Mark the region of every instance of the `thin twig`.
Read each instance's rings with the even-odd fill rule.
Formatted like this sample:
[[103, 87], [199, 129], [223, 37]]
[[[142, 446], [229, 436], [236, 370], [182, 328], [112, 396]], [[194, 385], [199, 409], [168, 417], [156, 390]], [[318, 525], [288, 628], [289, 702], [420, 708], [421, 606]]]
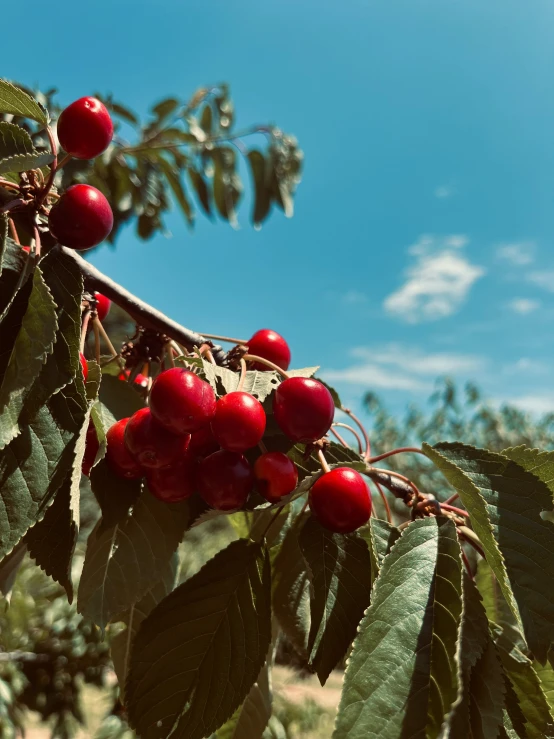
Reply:
[[96, 361], [99, 365], [101, 363], [100, 340], [100, 332], [97, 319], [93, 319], [93, 324], [94, 337], [95, 357]]
[[209, 339], [213, 339], [218, 341], [222, 341], [226, 343], [230, 343], [240, 345], [247, 345], [248, 342], [245, 340], [221, 335], [217, 335], [208, 333], [202, 333], [202, 336]]
[[450, 504], [456, 500], [459, 496], [459, 493], [455, 493], [446, 500], [443, 505], [446, 504]]
[[237, 388], [237, 392], [242, 392], [246, 378], [246, 374], [247, 368], [246, 361], [241, 357], [240, 364], [241, 372], [239, 382]]
[[485, 558], [485, 555], [482, 543], [478, 536], [473, 530], [466, 526], [461, 525], [457, 527], [459, 532], [469, 544], [471, 544], [482, 557]]
[[284, 370], [280, 367], [272, 362], [262, 357], [255, 355], [245, 354], [243, 358], [248, 361], [256, 362], [261, 363], [269, 367], [280, 374], [286, 379], [289, 379], [290, 375]]
[[91, 311], [87, 309], [84, 313], [82, 322], [80, 342], [80, 352], [83, 353], [87, 334], [88, 330], [88, 326], [91, 316]]
[[342, 436], [332, 427], [329, 430], [339, 441], [343, 446], [350, 449], [350, 446]]
[[328, 463], [326, 459], [322, 450], [318, 450], [318, 457], [320, 461], [322, 469], [323, 469], [324, 473], [327, 473], [331, 471]]
[[[87, 284], [87, 289], [94, 291], [99, 291], [128, 313], [139, 325], [165, 334], [183, 346], [190, 350], [205, 343], [204, 337], [184, 327], [161, 312], [138, 298], [120, 285], [105, 275], [74, 251], [65, 247], [58, 246], [54, 248], [60, 250], [67, 257], [72, 259], [79, 268]], [[210, 349], [217, 364], [225, 364], [227, 355], [220, 347], [216, 346]]]
[[449, 505], [445, 503], [439, 503], [442, 510], [443, 509], [452, 512], [464, 517], [469, 517], [470, 515], [467, 511], [460, 508]]

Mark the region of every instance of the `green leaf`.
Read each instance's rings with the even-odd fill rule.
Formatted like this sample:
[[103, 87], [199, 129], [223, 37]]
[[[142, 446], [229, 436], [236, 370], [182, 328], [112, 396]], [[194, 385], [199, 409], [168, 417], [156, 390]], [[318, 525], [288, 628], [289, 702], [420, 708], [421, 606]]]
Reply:
[[481, 559], [478, 563], [475, 581], [481, 595], [488, 620], [502, 629], [506, 638], [521, 649], [525, 649], [525, 641], [516, 620], [505, 599], [492, 570], [486, 560]]
[[152, 112], [155, 114], [159, 121], [161, 121], [166, 118], [174, 112], [179, 106], [179, 101], [175, 98], [170, 97], [161, 101], [154, 106], [153, 105]]
[[543, 666], [539, 663], [535, 661], [533, 664], [534, 669], [538, 677], [544, 694], [549, 706], [551, 716], [554, 716], [554, 670], [550, 662], [548, 662]]
[[299, 545], [307, 565], [311, 583], [311, 625], [308, 644], [309, 664], [317, 674], [322, 686], [345, 654], [356, 633], [358, 625], [370, 601], [371, 585], [371, 559], [365, 541], [356, 534], [335, 534], [322, 527], [314, 517], [309, 517], [299, 534]]
[[507, 679], [511, 688], [507, 696], [506, 707], [515, 730], [528, 739], [552, 739], [554, 735], [554, 723], [550, 714], [550, 708], [537, 674], [533, 667], [533, 663], [516, 647], [507, 643], [501, 636], [496, 643], [498, 653]]
[[444, 718], [457, 698], [459, 687], [457, 648], [460, 627], [462, 600], [462, 577], [460, 551], [453, 522], [439, 518], [425, 518], [410, 524], [385, 559], [373, 589], [372, 602], [361, 623], [346, 670], [343, 692], [334, 734], [335, 739], [367, 739], [369, 726], [373, 735], [388, 739], [404, 737], [437, 737]]
[[33, 276], [33, 286], [25, 314], [0, 386], [0, 449], [4, 448], [20, 432], [19, 419], [28, 390], [38, 376], [47, 357], [52, 351], [58, 325], [53, 298], [43, 279], [41, 269], [36, 266]]
[[267, 662], [262, 668], [256, 682], [252, 687], [245, 700], [232, 716], [216, 733], [217, 739], [261, 739], [272, 713], [272, 699], [270, 686], [269, 667]]
[[143, 739], [155, 739], [172, 734], [190, 739], [200, 739], [218, 729], [241, 704], [254, 684], [265, 661], [271, 638], [271, 589], [269, 555], [259, 544], [244, 540], [237, 540], [220, 552], [197, 573], [163, 600], [143, 622], [135, 638], [126, 690], [129, 722]]
[[100, 401], [104, 404], [117, 421], [131, 416], [138, 410], [144, 407], [144, 401], [128, 382], [120, 380], [116, 377], [107, 374], [103, 374], [99, 397]]
[[288, 531], [273, 562], [273, 610], [282, 630], [300, 656], [307, 662], [308, 658], [308, 641], [310, 629], [310, 582], [306, 564], [299, 546], [298, 535], [309, 514], [302, 514]]
[[384, 520], [371, 518], [368, 524], [359, 530], [359, 534], [364, 538], [368, 547], [371, 559], [371, 586], [375, 580], [385, 557], [390, 551], [394, 544], [402, 533], [395, 527]]
[[208, 103], [204, 106], [200, 120], [200, 126], [204, 131], [205, 133], [210, 134], [212, 131], [212, 118], [213, 118], [211, 105]]
[[73, 587], [71, 579], [71, 564], [77, 536], [77, 525], [73, 517], [71, 507], [71, 478], [68, 478], [57, 493], [52, 504], [47, 510], [43, 519], [28, 531], [24, 540], [31, 556], [42, 569], [65, 589], [70, 603], [73, 599]]
[[141, 598], [160, 577], [192, 521], [194, 513], [193, 500], [170, 504], [159, 501], [145, 488], [128, 516], [122, 521], [111, 526], [104, 525], [101, 519], [89, 536], [84, 564], [78, 591], [78, 610], [103, 629], [115, 615], [128, 609]]
[[5, 113], [28, 118], [46, 126], [50, 120], [47, 111], [34, 99], [22, 90], [5, 80], [0, 79], [0, 113]]
[[194, 214], [192, 208], [185, 191], [179, 172], [176, 172], [170, 164], [163, 157], [159, 157], [156, 162], [162, 169], [169, 185], [189, 225], [194, 225]]
[[102, 459], [92, 470], [90, 475], [91, 487], [102, 512], [102, 518], [100, 526], [101, 531], [113, 527], [125, 521], [128, 516], [129, 508], [136, 503], [141, 494], [141, 480], [127, 479], [116, 475], [112, 472], [105, 459]]
[[213, 190], [214, 201], [221, 217], [231, 222], [232, 225], [236, 225], [236, 209], [242, 193], [242, 184], [239, 176], [236, 170], [236, 153], [230, 146], [224, 146], [214, 149], [211, 153], [214, 163]]
[[[49, 164], [54, 160], [54, 156], [48, 152], [39, 152], [35, 149], [30, 136], [23, 128], [14, 124], [0, 121], [0, 174], [12, 172], [22, 172], [40, 168]], [[0, 79], [0, 97], [2, 93], [2, 83]]]
[[134, 638], [141, 624], [158, 603], [172, 591], [175, 586], [179, 562], [178, 554], [174, 554], [167, 562], [161, 571], [159, 580], [137, 603], [132, 605], [129, 610], [120, 615], [116, 616], [116, 620], [124, 623], [126, 627], [110, 640], [110, 650], [115, 672], [118, 680], [120, 692], [120, 699], [124, 701], [124, 691]]
[[86, 401], [71, 385], [67, 390], [54, 396], [47, 406], [43, 406], [30, 424], [23, 427], [20, 434], [0, 452], [0, 558], [10, 552], [31, 526], [42, 519], [56, 492], [72, 472], [75, 462], [75, 448], [86, 411]]
[[460, 700], [455, 706], [449, 720], [450, 737], [470, 737], [474, 739], [487, 739], [497, 734], [503, 720], [504, 691], [504, 681], [502, 669], [496, 654], [496, 650], [491, 638], [486, 614], [479, 593], [472, 580], [464, 573], [463, 586], [463, 612], [460, 650], [461, 664], [462, 690]]
[[268, 215], [271, 207], [271, 193], [267, 184], [266, 165], [266, 161], [262, 153], [256, 150], [253, 150], [248, 153], [248, 158], [250, 165], [253, 180], [255, 197], [252, 218], [254, 225], [261, 225]]
[[9, 601], [18, 571], [27, 552], [24, 542], [20, 542], [0, 563], [0, 591], [5, 598]]
[[471, 518], [472, 526], [481, 540], [488, 561], [497, 579], [502, 592], [516, 619], [521, 619], [526, 639], [530, 649], [541, 663], [545, 662], [550, 645], [554, 640], [554, 589], [550, 586], [554, 579], [554, 530], [551, 523], [541, 518], [541, 513], [552, 510], [552, 494], [545, 483], [506, 456], [464, 445], [443, 443], [432, 448], [425, 444], [422, 448], [456, 489]]
[[319, 377], [315, 378], [328, 389], [333, 399], [335, 407], [342, 410], [343, 406], [340, 397], [337, 391], [333, 387], [329, 385]]
[[192, 186], [203, 209], [207, 216], [211, 218], [212, 216], [211, 198], [207, 183], [202, 175], [192, 167], [188, 167], [187, 172]]

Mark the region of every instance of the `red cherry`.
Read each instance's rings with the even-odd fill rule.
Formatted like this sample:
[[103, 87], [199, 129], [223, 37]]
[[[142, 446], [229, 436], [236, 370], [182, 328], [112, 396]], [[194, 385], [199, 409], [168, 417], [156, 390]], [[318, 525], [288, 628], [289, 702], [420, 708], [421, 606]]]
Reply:
[[82, 461], [82, 472], [85, 476], [89, 476], [97, 455], [99, 448], [99, 442], [94, 424], [91, 420], [86, 433], [85, 445], [85, 449]]
[[[267, 359], [283, 369], [287, 370], [290, 364], [291, 358], [290, 348], [284, 338], [274, 331], [267, 329], [261, 329], [254, 334], [247, 344], [249, 353]], [[271, 371], [269, 367], [260, 363], [254, 363], [252, 368], [261, 371]]]
[[[146, 388], [148, 384], [148, 379], [140, 373], [134, 378], [134, 384], [140, 386], [140, 388]], [[118, 375], [118, 379], [127, 382], [130, 375], [130, 370], [124, 370]]]
[[83, 378], [85, 382], [87, 381], [88, 373], [88, 366], [87, 361], [83, 353], [81, 352], [80, 351], [79, 357], [83, 375]]
[[344, 467], [334, 469], [320, 477], [311, 488], [309, 498], [311, 510], [324, 528], [337, 533], [351, 533], [366, 523], [370, 518], [372, 506], [371, 498], [365, 480], [357, 471]]
[[203, 459], [199, 466], [198, 479], [198, 488], [203, 499], [213, 508], [220, 510], [232, 510], [242, 507], [245, 503], [252, 488], [253, 482], [253, 475], [250, 465], [244, 456], [239, 453], [221, 450]]
[[127, 425], [125, 432], [125, 443], [129, 451], [141, 466], [148, 469], [154, 469], [164, 467], [175, 463], [186, 450], [190, 441], [190, 435], [180, 436], [173, 434], [159, 424], [152, 416], [149, 408], [143, 408], [134, 413]]
[[60, 144], [67, 153], [78, 159], [92, 159], [104, 152], [112, 140], [114, 128], [109, 112], [101, 101], [93, 97], [82, 97], [65, 108], [58, 119], [57, 128], [57, 133]]
[[86, 249], [96, 246], [107, 238], [113, 228], [113, 215], [110, 205], [102, 193], [94, 187], [84, 184], [77, 184], [68, 188], [51, 210], [49, 216], [49, 228], [54, 237], [63, 245], [78, 250]]
[[262, 404], [249, 393], [238, 391], [225, 395], [217, 401], [215, 415], [211, 423], [213, 433], [222, 448], [231, 451], [242, 452], [257, 445], [262, 439], [266, 424], [266, 416]]
[[160, 500], [166, 502], [176, 502], [187, 499], [194, 493], [196, 486], [196, 477], [197, 461], [188, 451], [178, 462], [173, 465], [159, 469], [149, 470], [146, 476], [148, 487], [151, 493]]
[[108, 465], [117, 476], [129, 479], [138, 479], [144, 475], [144, 471], [129, 452], [125, 444], [125, 430], [130, 418], [124, 418], [113, 425], [108, 431], [106, 435], [107, 446], [106, 455], [106, 460]]
[[210, 423], [214, 415], [216, 407], [215, 393], [210, 385], [189, 370], [175, 367], [160, 373], [152, 385], [150, 397], [150, 407], [153, 415], [157, 421], [170, 431], [178, 434], [189, 433], [196, 431]]
[[96, 309], [98, 317], [100, 321], [104, 321], [108, 314], [110, 310], [111, 306], [111, 300], [105, 296], [98, 292], [94, 292], [94, 296], [96, 300]]
[[220, 446], [213, 434], [211, 426], [207, 426], [191, 434], [191, 439], [189, 447], [189, 452], [198, 458], [203, 458], [219, 450]]
[[31, 247], [29, 246], [22, 246], [21, 248], [27, 253], [29, 254], [30, 253]]
[[278, 452], [267, 452], [258, 457], [254, 465], [254, 474], [256, 481], [256, 486], [259, 493], [267, 500], [272, 503], [278, 502], [283, 496], [287, 495], [296, 488], [298, 480], [298, 471], [296, 465], [284, 453]]
[[297, 377], [292, 377], [282, 382], [275, 391], [273, 402], [273, 408], [275, 419], [282, 431], [294, 442], [312, 442], [324, 436], [330, 429], [334, 415], [334, 401], [329, 391], [322, 383], [313, 379]]

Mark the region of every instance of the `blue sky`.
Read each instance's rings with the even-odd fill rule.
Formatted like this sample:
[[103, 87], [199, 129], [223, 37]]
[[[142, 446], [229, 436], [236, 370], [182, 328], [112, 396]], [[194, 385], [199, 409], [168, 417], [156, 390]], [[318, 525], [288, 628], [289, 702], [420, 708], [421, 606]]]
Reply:
[[[229, 81], [241, 125], [271, 121], [297, 136], [305, 154], [305, 170], [291, 221], [276, 212], [259, 233], [248, 224], [248, 198], [237, 231], [199, 219], [192, 236], [176, 213], [168, 222], [173, 236], [139, 244], [130, 230], [123, 235], [116, 250], [100, 249], [90, 258], [102, 270], [192, 329], [247, 337], [261, 325], [275, 328], [290, 340], [295, 366], [319, 364], [350, 405], [358, 405], [364, 390], [378, 391], [396, 412], [412, 400], [425, 400], [438, 374], [475, 379], [495, 401], [511, 400], [535, 412], [554, 409], [554, 247], [554, 7], [550, 0], [310, 0], [207, 0], [201, 4], [180, 1], [102, 0], [82, 6], [62, 0], [52, 0], [49, 13], [57, 19], [55, 35], [42, 22], [3, 39], [3, 75], [31, 85], [57, 86], [64, 103], [97, 90], [110, 92], [140, 111], [167, 93], [188, 97], [198, 86]], [[14, 3], [2, 9], [4, 28], [20, 28], [20, 12]]]

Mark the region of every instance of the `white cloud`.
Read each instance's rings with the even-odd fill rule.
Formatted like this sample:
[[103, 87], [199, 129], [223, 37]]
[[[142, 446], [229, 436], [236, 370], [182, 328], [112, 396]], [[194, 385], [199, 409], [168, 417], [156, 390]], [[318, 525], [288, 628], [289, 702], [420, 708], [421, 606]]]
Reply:
[[508, 304], [510, 309], [516, 313], [523, 315], [526, 315], [536, 310], [540, 307], [540, 302], [536, 300], [521, 298], [514, 299]]
[[443, 185], [436, 188], [434, 192], [435, 197], [439, 199], [445, 199], [450, 197], [454, 195], [455, 191], [453, 187], [449, 185]]
[[519, 374], [523, 374], [527, 376], [531, 374], [537, 375], [538, 374], [543, 374], [550, 373], [550, 369], [544, 362], [532, 359], [526, 357], [522, 357], [514, 363], [507, 365], [503, 368], [503, 372], [508, 375]]
[[534, 394], [507, 399], [505, 403], [515, 406], [523, 410], [537, 415], [541, 415], [552, 412], [554, 411], [554, 394], [548, 393], [542, 394]]
[[554, 292], [554, 270], [548, 271], [536, 272], [532, 272], [527, 275], [527, 281], [528, 281], [550, 292]]
[[390, 344], [385, 346], [371, 347], [356, 347], [350, 353], [361, 362], [341, 370], [328, 370], [323, 372], [323, 378], [332, 382], [338, 382], [382, 389], [393, 389], [420, 392], [427, 392], [431, 390], [436, 376], [442, 374], [473, 373], [483, 368], [484, 360], [478, 356], [449, 353], [430, 353], [424, 352], [416, 347], [397, 344]]
[[475, 281], [486, 273], [482, 267], [473, 264], [464, 256], [455, 251], [464, 247], [469, 242], [465, 235], [453, 235], [443, 238], [424, 235], [407, 251], [417, 257], [415, 264], [406, 271], [407, 280], [404, 285], [387, 297], [384, 302], [384, 307], [387, 312], [409, 323], [436, 320], [452, 315], [460, 308]]
[[528, 241], [518, 242], [502, 244], [497, 248], [496, 254], [498, 259], [505, 261], [515, 266], [524, 266], [533, 263], [534, 259], [535, 246], [534, 242]]

